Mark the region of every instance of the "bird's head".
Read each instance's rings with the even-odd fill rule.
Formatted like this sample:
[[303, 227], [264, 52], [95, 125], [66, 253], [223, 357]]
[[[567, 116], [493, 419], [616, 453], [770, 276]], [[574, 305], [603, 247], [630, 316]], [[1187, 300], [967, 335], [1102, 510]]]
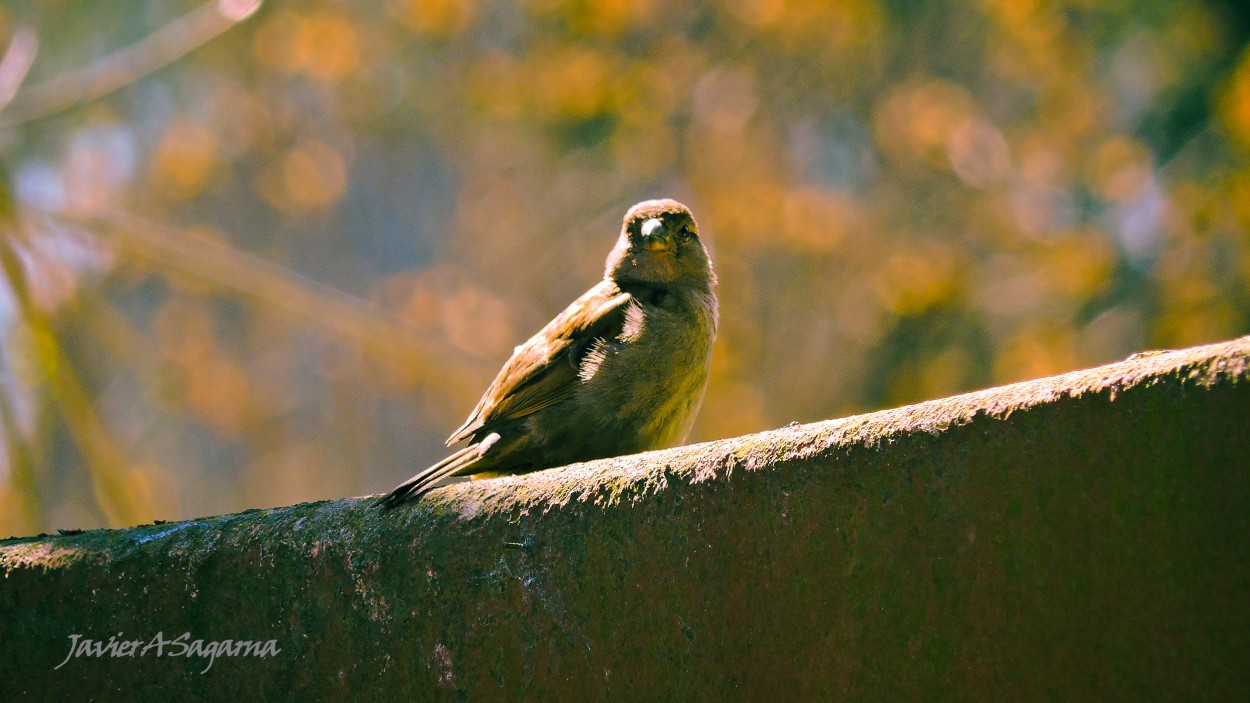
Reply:
[[709, 289], [715, 280], [708, 253], [700, 239], [697, 225], [690, 211], [685, 205], [670, 199], [641, 201], [626, 213], [619, 239], [607, 259], [605, 275], [608, 279], [621, 283], [637, 283], [687, 286], [702, 289]]

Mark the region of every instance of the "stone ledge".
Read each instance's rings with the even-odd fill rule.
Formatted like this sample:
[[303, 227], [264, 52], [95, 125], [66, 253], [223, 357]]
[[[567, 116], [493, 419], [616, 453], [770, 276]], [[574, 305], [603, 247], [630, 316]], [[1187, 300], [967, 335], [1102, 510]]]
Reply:
[[[6, 643], [0, 699], [236, 700], [254, 698], [489, 700], [614, 698], [699, 700], [782, 699], [1250, 699], [1250, 401], [1250, 337], [1219, 344], [1137, 356], [1120, 363], [879, 412], [731, 439], [439, 489], [423, 502], [380, 515], [363, 499], [347, 499], [125, 529], [0, 541], [0, 640]], [[70, 637], [152, 640], [158, 632], [171, 639], [276, 641], [277, 655], [209, 659], [148, 655], [69, 658]]]

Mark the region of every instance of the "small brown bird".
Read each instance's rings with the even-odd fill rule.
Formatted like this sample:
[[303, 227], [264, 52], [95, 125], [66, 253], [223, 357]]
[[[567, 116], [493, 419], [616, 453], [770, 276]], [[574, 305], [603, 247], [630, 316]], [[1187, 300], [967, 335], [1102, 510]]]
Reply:
[[415, 475], [377, 502], [389, 509], [431, 490], [447, 477], [477, 474], [515, 474], [582, 461], [674, 446], [686, 440], [705, 392], [718, 320], [715, 273], [689, 208], [671, 199], [642, 201], [626, 213], [619, 239], [607, 259], [604, 279], [585, 293], [513, 353], [463, 425], [447, 441], [448, 446], [467, 439], [468, 445]]

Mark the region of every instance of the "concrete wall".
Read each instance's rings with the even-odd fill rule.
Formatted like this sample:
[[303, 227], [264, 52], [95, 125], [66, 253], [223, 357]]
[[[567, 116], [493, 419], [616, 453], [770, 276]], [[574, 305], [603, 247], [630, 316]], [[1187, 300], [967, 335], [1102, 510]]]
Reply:
[[[359, 498], [165, 524], [0, 542], [0, 700], [646, 700], [1250, 700], [1250, 337], [902, 408], [667, 451], [583, 464], [520, 477], [455, 485], [391, 514], [378, 514]], [[275, 656], [174, 657], [175, 646], [134, 656], [69, 657], [71, 634], [98, 640], [172, 640], [187, 631], [192, 639], [274, 641]]]

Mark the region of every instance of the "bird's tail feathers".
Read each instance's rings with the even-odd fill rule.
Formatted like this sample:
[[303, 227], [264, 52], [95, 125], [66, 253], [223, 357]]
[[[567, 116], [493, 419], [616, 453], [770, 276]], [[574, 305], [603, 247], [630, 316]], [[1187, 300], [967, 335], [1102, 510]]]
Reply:
[[418, 473], [375, 502], [375, 504], [385, 510], [392, 509], [409, 500], [417, 498], [437, 486], [440, 481], [449, 477], [469, 473], [466, 469], [477, 463], [500, 437], [497, 433], [492, 433], [479, 442], [473, 443], [451, 454], [442, 460]]

